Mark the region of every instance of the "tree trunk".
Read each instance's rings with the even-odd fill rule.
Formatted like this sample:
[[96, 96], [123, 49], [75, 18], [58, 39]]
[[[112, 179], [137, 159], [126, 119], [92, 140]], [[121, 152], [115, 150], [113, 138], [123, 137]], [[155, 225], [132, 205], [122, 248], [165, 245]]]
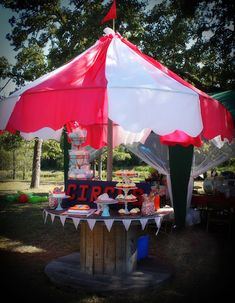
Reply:
[[28, 158], [24, 159], [23, 163], [22, 176], [23, 180], [25, 180], [26, 176], [26, 163], [27, 159]]
[[35, 139], [34, 150], [33, 162], [32, 173], [31, 183], [30, 188], [38, 188], [40, 184], [40, 173], [41, 157], [42, 143], [43, 141], [44, 140], [36, 138], [38, 139]]
[[101, 154], [98, 159], [98, 176], [101, 181], [102, 179], [102, 161]]
[[93, 164], [93, 175], [95, 179], [96, 171], [96, 161], [94, 159]]
[[68, 141], [67, 133], [66, 128], [65, 126], [63, 130], [64, 138], [64, 185], [65, 191], [67, 191], [68, 179], [69, 163], [69, 150], [71, 149], [71, 145]]
[[12, 177], [14, 181], [16, 178], [16, 151], [14, 148], [13, 152], [13, 156], [12, 154], [13, 158], [13, 168]]

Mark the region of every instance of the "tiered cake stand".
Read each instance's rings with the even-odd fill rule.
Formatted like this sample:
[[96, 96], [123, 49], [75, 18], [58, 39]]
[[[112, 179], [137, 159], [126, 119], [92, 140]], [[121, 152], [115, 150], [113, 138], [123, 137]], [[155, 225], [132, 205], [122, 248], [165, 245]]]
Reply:
[[58, 205], [55, 210], [59, 211], [61, 210], [65, 210], [61, 207], [62, 201], [63, 199], [71, 197], [63, 193], [60, 194], [59, 192], [58, 194], [54, 194], [50, 195], [54, 198], [57, 198], [58, 200]]
[[[128, 215], [129, 213], [128, 207], [128, 203], [132, 203], [137, 201], [137, 199], [135, 199], [131, 200], [127, 199], [128, 192], [131, 190], [137, 189], [138, 188], [134, 186], [132, 187], [125, 186], [127, 187], [123, 187], [119, 186], [121, 187], [115, 187], [115, 188], [123, 191], [124, 193], [124, 199], [118, 199], [118, 202], [126, 204], [125, 205], [125, 214]], [[130, 178], [136, 176], [136, 174], [135, 172], [133, 173], [129, 171], [120, 171], [116, 172], [116, 174], [118, 177], [122, 177], [124, 183], [128, 183], [125, 181]]]
[[129, 191], [132, 190], [137, 189], [137, 187], [121, 188], [123, 187], [116, 187], [114, 188], [123, 190], [124, 194], [124, 199], [118, 199], [117, 198], [118, 202], [126, 204], [125, 205], [125, 214], [128, 215], [129, 213], [128, 207], [128, 203], [132, 203], [137, 201], [137, 199], [130, 200], [126, 199], [127, 196]]
[[72, 142], [72, 147], [70, 151], [69, 152], [69, 158], [70, 156], [69, 163], [69, 179], [73, 179], [73, 178], [78, 180], [83, 179], [92, 179], [93, 177], [93, 173], [90, 169], [90, 155], [88, 151], [84, 150], [83, 149], [82, 145], [86, 140], [87, 135], [87, 131], [78, 127], [70, 133], [69, 136]]
[[110, 200], [97, 200], [93, 202], [96, 203], [98, 208], [101, 210], [102, 214], [101, 216], [104, 217], [108, 217], [110, 216], [109, 209], [109, 205], [118, 203], [118, 201], [114, 199]]

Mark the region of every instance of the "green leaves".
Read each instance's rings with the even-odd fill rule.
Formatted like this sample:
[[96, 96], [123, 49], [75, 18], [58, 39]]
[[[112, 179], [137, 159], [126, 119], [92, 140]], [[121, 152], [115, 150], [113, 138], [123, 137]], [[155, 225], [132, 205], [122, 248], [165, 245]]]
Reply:
[[1, 56], [3, 57], [0, 57], [0, 78], [6, 79], [5, 78], [9, 77], [10, 71], [10, 67], [11, 67], [8, 61], [5, 57]]
[[13, 68], [13, 73], [18, 75], [17, 82], [18, 85], [23, 85], [25, 81], [32, 81], [38, 78], [47, 72], [47, 66], [45, 56], [42, 49], [36, 44], [35, 44], [21, 50], [16, 57], [17, 61], [16, 65]]
[[[234, 85], [234, 18], [234, 2], [230, 1], [198, 0], [189, 1], [183, 0], [164, 0], [160, 2], [129, 0], [118, 0], [117, 5], [117, 18], [115, 22], [116, 31], [120, 32], [125, 37], [135, 44], [145, 53], [162, 63], [185, 79], [204, 91], [211, 91], [231, 89]], [[23, 84], [24, 80], [34, 79], [47, 71], [57, 68], [87, 49], [103, 34], [103, 29], [107, 26], [112, 27], [112, 20], [102, 25], [100, 23], [110, 7], [112, 1], [104, 2], [98, 0], [86, 1], [74, 0], [69, 3], [57, 0], [49, 1], [31, 1], [1, 0], [2, 5], [13, 10], [13, 17], [9, 20], [13, 30], [8, 34], [8, 38], [19, 53], [17, 57], [18, 61], [13, 73], [19, 72], [18, 84]], [[148, 2], [155, 3], [157, 5], [148, 5]]]
[[146, 33], [143, 40], [144, 50], [152, 56], [174, 71], [186, 80], [201, 89], [208, 92], [213, 91], [231, 89], [234, 85], [234, 35], [234, 21], [232, 15], [234, 11], [234, 3], [230, 1], [205, 1], [201, 0], [187, 1], [180, 0], [168, 1], [164, 0], [150, 11], [146, 19]]
[[0, 139], [0, 146], [3, 147], [4, 145], [4, 149], [7, 150], [14, 150], [18, 148], [22, 145], [23, 145], [23, 139], [20, 135], [16, 134], [11, 134], [7, 132], [3, 134], [1, 134]]
[[62, 150], [60, 146], [60, 143], [54, 140], [47, 140], [43, 142], [42, 151], [42, 158], [45, 159], [52, 159], [54, 160], [61, 156], [62, 152]]

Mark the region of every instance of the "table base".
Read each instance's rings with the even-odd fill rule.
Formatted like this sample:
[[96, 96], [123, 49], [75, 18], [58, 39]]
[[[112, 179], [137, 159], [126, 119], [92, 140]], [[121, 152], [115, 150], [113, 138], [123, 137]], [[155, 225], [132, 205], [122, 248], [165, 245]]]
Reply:
[[122, 223], [118, 222], [113, 226], [110, 233], [103, 222], [97, 222], [92, 231], [90, 229], [86, 222], [81, 222], [80, 237], [80, 249], [81, 271], [88, 274], [116, 274], [129, 273], [136, 269], [137, 257], [137, 238], [141, 231], [141, 226], [136, 224], [131, 225], [127, 232]]
[[46, 265], [45, 272], [52, 283], [60, 287], [68, 289], [69, 288], [77, 290], [81, 290], [92, 293], [121, 292], [126, 291], [130, 292], [133, 291], [137, 292], [145, 288], [160, 286], [169, 281], [172, 276], [171, 269], [162, 264], [153, 257], [149, 257], [138, 262], [136, 270], [128, 274], [116, 275], [90, 275], [81, 271], [80, 264], [80, 253], [75, 253], [53, 260]]

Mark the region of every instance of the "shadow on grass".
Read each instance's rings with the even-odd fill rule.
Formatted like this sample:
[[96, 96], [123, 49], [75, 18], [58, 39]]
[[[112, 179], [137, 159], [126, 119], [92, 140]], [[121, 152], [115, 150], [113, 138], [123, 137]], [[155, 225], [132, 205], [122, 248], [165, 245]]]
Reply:
[[115, 294], [104, 296], [93, 294], [87, 294], [68, 289], [60, 289], [51, 284], [44, 273], [44, 269], [47, 263], [53, 259], [79, 251], [79, 230], [76, 230], [73, 224], [66, 223], [64, 228], [58, 219], [52, 224], [49, 216], [45, 225], [42, 214], [48, 203], [25, 204], [8, 203], [1, 198], [0, 203], [1, 207], [0, 218], [0, 248], [1, 270], [3, 279], [2, 292], [9, 300], [17, 295], [17, 300], [21, 299], [27, 302], [37, 299], [61, 303], [74, 302], [89, 303], [128, 302], [132, 303], [153, 302], [169, 303], [174, 302], [198, 302], [205, 300], [221, 299], [226, 303], [228, 298], [233, 296], [234, 278], [234, 251], [232, 239], [228, 239], [221, 234], [213, 233], [208, 233], [200, 226], [194, 226], [178, 232], [166, 233], [160, 232], [156, 238], [154, 232], [149, 229], [144, 230], [150, 234], [149, 254], [157, 256], [162, 262], [170, 265], [174, 270], [174, 275], [170, 283], [159, 288], [147, 289], [141, 293], [126, 293], [116, 296]]

